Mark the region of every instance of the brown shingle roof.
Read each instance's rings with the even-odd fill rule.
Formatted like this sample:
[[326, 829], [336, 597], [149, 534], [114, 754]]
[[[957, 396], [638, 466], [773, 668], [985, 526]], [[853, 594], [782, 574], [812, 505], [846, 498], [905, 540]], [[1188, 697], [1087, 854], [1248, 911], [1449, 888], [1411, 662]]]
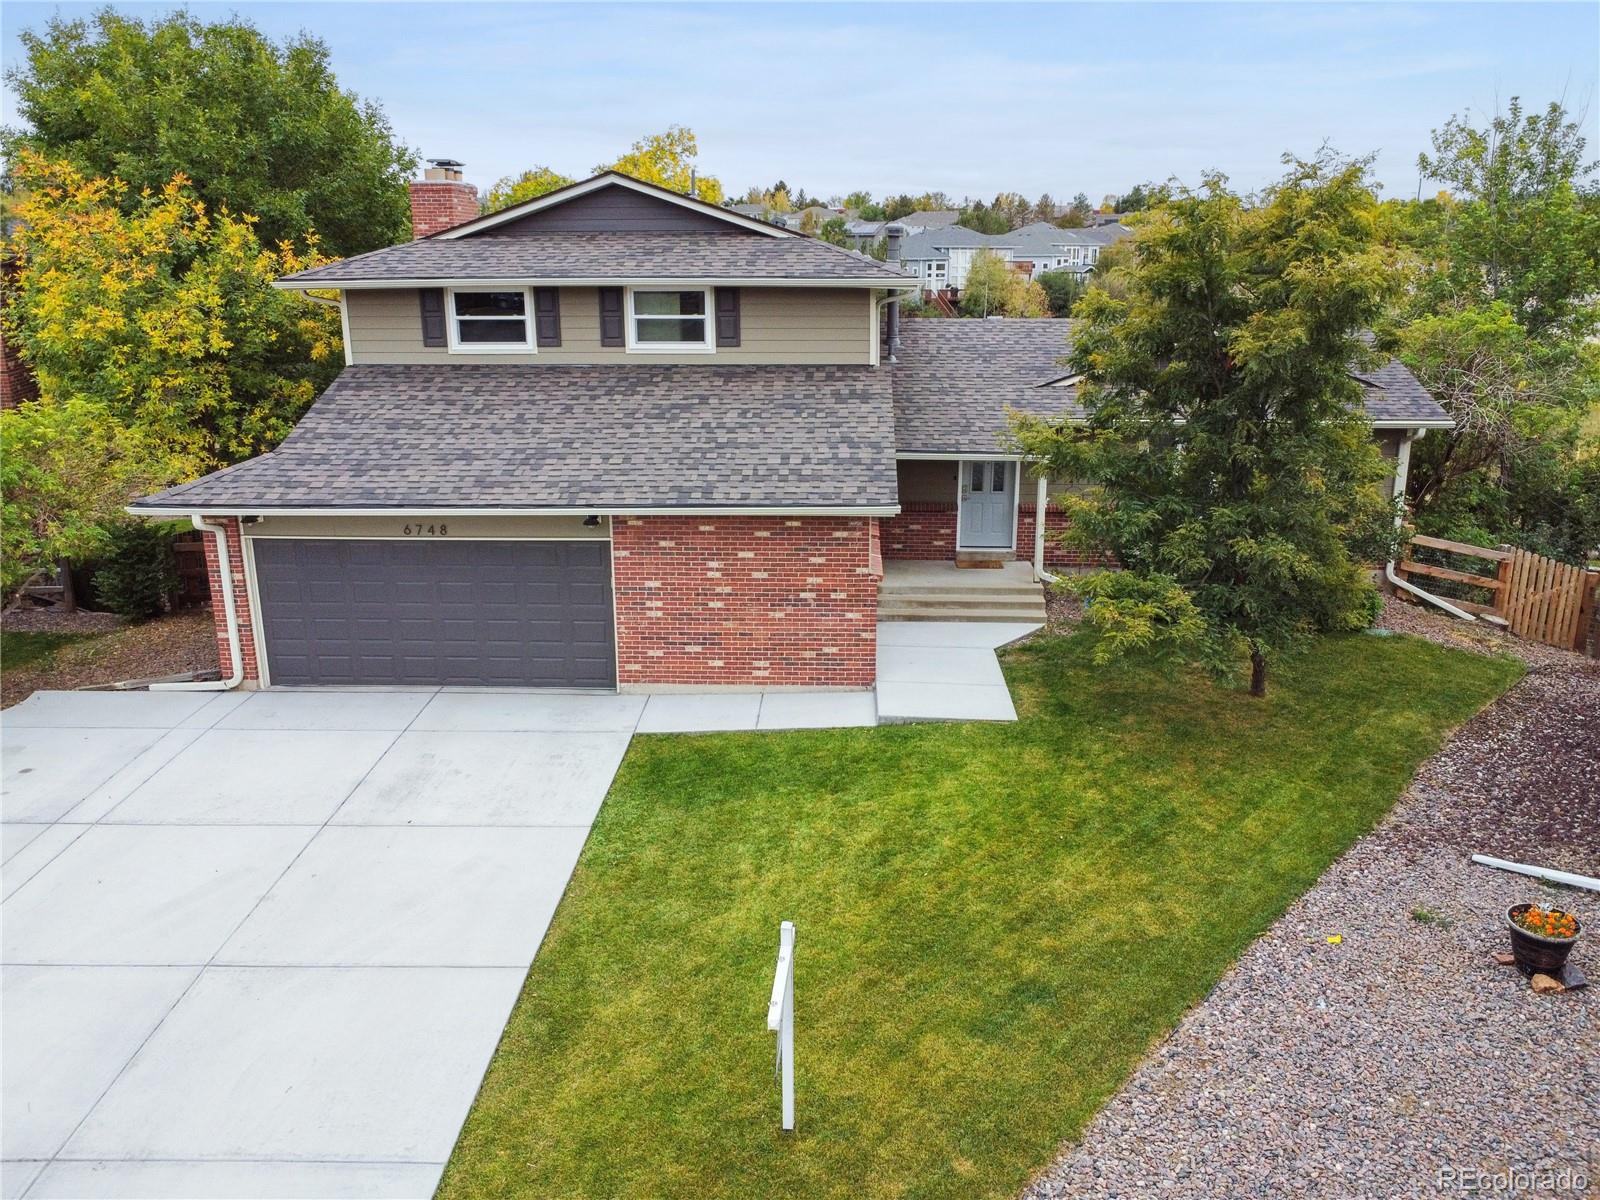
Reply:
[[[1065, 419], [1082, 417], [1058, 360], [1067, 353], [1067, 322], [1049, 319], [988, 321], [919, 319], [902, 323], [902, 353], [894, 367], [460, 364], [348, 367], [276, 451], [146, 499], [146, 509], [465, 507], [612, 509], [671, 507], [865, 507], [897, 504], [895, 453], [990, 454], [1002, 452], [1007, 408]], [[1404, 368], [1393, 362], [1365, 374], [1368, 413], [1378, 422], [1442, 422], [1446, 415]]]
[[889, 373], [864, 366], [617, 366], [452, 364], [419, 366], [357, 365], [343, 371], [278, 450], [146, 498], [139, 507], [190, 510], [212, 507], [417, 507], [601, 508], [769, 506], [792, 507], [893, 505], [896, 491]]
[[909, 282], [912, 277], [862, 254], [804, 237], [773, 237], [736, 233], [632, 232], [552, 233], [499, 236], [486, 232], [475, 236], [449, 239], [431, 238], [389, 247], [286, 276], [281, 282], [294, 286], [421, 280], [522, 279], [536, 280], [661, 279], [812, 280], [829, 279], [882, 281], [887, 285]]
[[[923, 318], [901, 322], [902, 351], [893, 369], [897, 450], [902, 453], [1001, 453], [1008, 407], [1041, 416], [1073, 420], [1083, 417], [1070, 387], [1048, 385], [1069, 373], [1058, 361], [1068, 353], [1069, 322], [1056, 319], [967, 320]], [[1392, 359], [1376, 370], [1353, 373], [1367, 387], [1363, 403], [1370, 420], [1380, 423], [1438, 424], [1449, 420], [1443, 409], [1400, 362]]]

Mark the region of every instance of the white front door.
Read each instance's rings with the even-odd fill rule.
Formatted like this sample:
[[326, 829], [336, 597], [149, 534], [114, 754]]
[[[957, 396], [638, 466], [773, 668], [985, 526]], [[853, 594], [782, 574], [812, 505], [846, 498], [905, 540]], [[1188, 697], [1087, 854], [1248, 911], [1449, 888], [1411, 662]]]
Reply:
[[1002, 549], [1013, 547], [1013, 523], [1016, 464], [1000, 461], [971, 461], [961, 463], [961, 484], [958, 547], [962, 549]]

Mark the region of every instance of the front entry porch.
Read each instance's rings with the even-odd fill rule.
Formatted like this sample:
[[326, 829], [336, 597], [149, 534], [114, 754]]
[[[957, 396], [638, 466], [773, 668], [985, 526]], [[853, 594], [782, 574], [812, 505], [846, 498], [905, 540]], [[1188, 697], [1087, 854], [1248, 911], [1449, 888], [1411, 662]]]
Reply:
[[1043, 586], [1036, 580], [1030, 563], [1007, 560], [997, 568], [969, 569], [958, 566], [955, 561], [891, 560], [884, 562], [884, 574], [880, 584], [878, 617], [880, 621], [931, 621], [1041, 623], [1046, 619]]

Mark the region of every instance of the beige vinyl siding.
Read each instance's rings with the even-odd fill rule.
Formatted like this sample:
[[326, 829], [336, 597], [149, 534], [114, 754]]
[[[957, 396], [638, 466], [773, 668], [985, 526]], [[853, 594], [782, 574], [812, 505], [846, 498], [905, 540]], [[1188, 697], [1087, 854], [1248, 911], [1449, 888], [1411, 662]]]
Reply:
[[625, 348], [603, 348], [600, 343], [598, 292], [592, 287], [560, 288], [561, 347], [543, 348], [534, 353], [451, 353], [448, 349], [423, 346], [417, 290], [346, 290], [353, 364], [421, 364], [451, 362], [599, 364], [621, 362], [706, 364], [869, 364], [872, 356], [869, 289], [784, 288], [745, 287], [741, 289], [741, 346], [717, 349], [714, 353], [629, 353]]

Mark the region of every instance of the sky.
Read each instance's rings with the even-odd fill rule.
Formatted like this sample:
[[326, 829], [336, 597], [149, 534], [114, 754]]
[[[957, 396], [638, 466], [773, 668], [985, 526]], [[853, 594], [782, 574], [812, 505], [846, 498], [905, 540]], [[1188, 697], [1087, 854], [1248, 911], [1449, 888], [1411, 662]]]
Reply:
[[[383, 106], [399, 137], [425, 157], [459, 158], [479, 187], [537, 163], [580, 177], [645, 134], [677, 123], [696, 131], [702, 173], [716, 175], [730, 194], [780, 179], [822, 197], [864, 188], [878, 196], [934, 190], [987, 198], [1002, 190], [1066, 200], [1081, 190], [1094, 201], [1148, 179], [1195, 182], [1205, 170], [1221, 170], [1246, 191], [1276, 178], [1284, 151], [1310, 156], [1325, 142], [1346, 154], [1377, 153], [1375, 173], [1388, 196], [1417, 194], [1416, 159], [1433, 129], [1463, 110], [1481, 119], [1516, 94], [1533, 107], [1557, 98], [1581, 116], [1592, 150], [1600, 154], [1600, 3], [1278, 3], [797, 4], [267, 3], [201, 3], [190, 9], [214, 20], [236, 11], [275, 38], [305, 30], [326, 41], [340, 83]], [[96, 5], [5, 1], [0, 21], [6, 67], [20, 60], [19, 31], [60, 16], [87, 16]], [[116, 9], [148, 18], [169, 5], [118, 3]], [[0, 105], [6, 125], [19, 120], [8, 88]]]

